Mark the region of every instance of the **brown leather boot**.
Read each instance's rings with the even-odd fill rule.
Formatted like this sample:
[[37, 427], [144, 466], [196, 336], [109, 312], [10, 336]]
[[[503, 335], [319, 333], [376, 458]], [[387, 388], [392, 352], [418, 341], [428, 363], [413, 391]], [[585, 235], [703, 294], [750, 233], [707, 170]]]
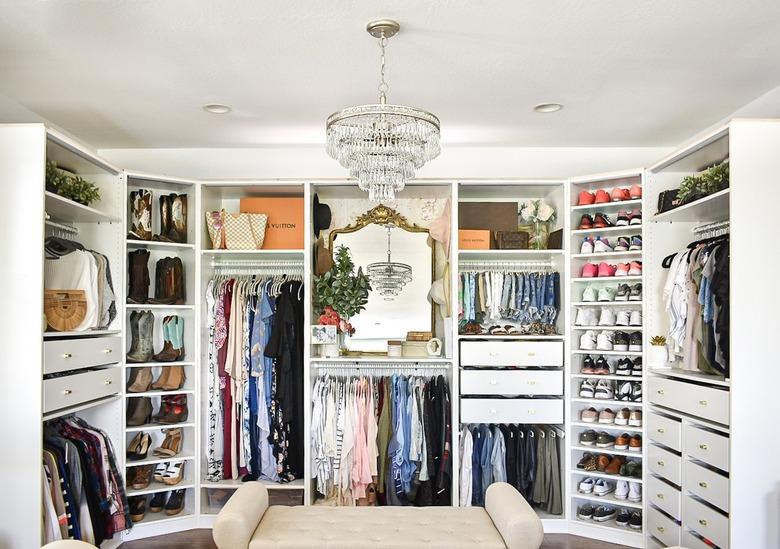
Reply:
[[147, 397], [128, 398], [128, 404], [126, 418], [126, 423], [128, 427], [140, 426], [150, 422], [152, 415], [152, 408], [151, 399]]
[[132, 368], [131, 377], [127, 387], [127, 392], [132, 393], [139, 393], [148, 391], [153, 378], [151, 367], [144, 367], [140, 368]]
[[187, 194], [171, 194], [171, 223], [170, 230], [168, 234], [170, 240], [179, 243], [187, 243]]
[[142, 240], [152, 240], [152, 192], [143, 188], [130, 193], [130, 231], [127, 238]]
[[128, 262], [129, 289], [127, 302], [133, 304], [143, 304], [148, 301], [150, 281], [148, 267], [148, 263], [150, 252], [145, 249], [140, 249], [129, 253]]
[[159, 198], [160, 220], [161, 220], [159, 234], [154, 236], [154, 240], [165, 241], [169, 241], [169, 234], [171, 226], [171, 197], [168, 195], [161, 195]]
[[172, 355], [176, 357], [176, 353], [173, 349], [170, 332], [170, 328], [172, 316], [167, 316], [163, 318], [162, 327], [164, 342], [163, 348], [160, 352], [155, 354], [153, 358], [155, 362], [166, 362], [176, 360], [169, 357]]
[[158, 419], [159, 423], [168, 424], [181, 423], [186, 422], [188, 415], [187, 395], [174, 395], [168, 397], [168, 412]]
[[161, 385], [161, 390], [178, 390], [183, 386], [186, 379], [185, 371], [183, 366], [171, 366], [165, 368], [167, 375]]

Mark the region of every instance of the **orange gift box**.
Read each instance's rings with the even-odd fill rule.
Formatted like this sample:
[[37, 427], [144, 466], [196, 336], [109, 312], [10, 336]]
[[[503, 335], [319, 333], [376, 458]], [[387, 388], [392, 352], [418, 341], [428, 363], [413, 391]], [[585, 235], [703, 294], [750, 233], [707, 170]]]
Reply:
[[240, 200], [240, 213], [265, 213], [268, 217], [263, 249], [304, 249], [304, 199], [300, 197], [247, 197]]
[[458, 232], [458, 243], [459, 249], [466, 250], [490, 250], [490, 230], [481, 230], [459, 229]]

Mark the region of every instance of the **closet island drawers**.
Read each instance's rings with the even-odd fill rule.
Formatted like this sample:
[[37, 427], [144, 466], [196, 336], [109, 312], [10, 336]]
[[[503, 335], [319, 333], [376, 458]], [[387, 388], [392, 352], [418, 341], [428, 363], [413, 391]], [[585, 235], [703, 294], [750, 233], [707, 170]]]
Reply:
[[649, 438], [658, 443], [678, 451], [682, 451], [682, 431], [681, 422], [677, 420], [651, 412], [648, 415], [648, 422], [647, 433]]
[[691, 528], [704, 537], [709, 539], [718, 546], [724, 549], [728, 549], [729, 543], [729, 531], [728, 518], [722, 514], [715, 510], [694, 499], [693, 497], [686, 495], [683, 499], [683, 520], [686, 525]]
[[655, 537], [669, 547], [679, 546], [681, 535], [681, 530], [679, 525], [674, 521], [653, 507], [649, 507], [647, 513], [647, 525], [649, 534]]
[[725, 425], [729, 424], [730, 411], [729, 404], [729, 395], [728, 391], [665, 378], [652, 375], [649, 379], [649, 388], [650, 402]]
[[121, 361], [121, 337], [87, 337], [83, 338], [72, 338], [60, 340], [44, 341], [44, 364], [43, 373], [48, 374], [115, 363]]
[[558, 424], [563, 423], [564, 410], [563, 406], [564, 402], [560, 399], [493, 399], [463, 398], [460, 403], [461, 423], [533, 423]]
[[462, 366], [503, 366], [536, 367], [542, 366], [557, 367], [563, 366], [563, 341], [463, 341], [460, 348], [460, 361]]
[[102, 369], [86, 371], [64, 376], [47, 379], [43, 380], [43, 403], [44, 413], [79, 404], [117, 393], [121, 391], [121, 368], [112, 367]]
[[700, 428], [690, 424], [685, 424], [684, 429], [685, 453], [689, 456], [727, 472], [729, 471], [729, 438], [720, 434]]
[[668, 484], [651, 474], [648, 478], [648, 487], [646, 491], [648, 495], [650, 502], [658, 507], [676, 519], [681, 519], [681, 492], [676, 488]]
[[467, 395], [563, 395], [563, 371], [559, 370], [461, 370], [461, 393]]
[[681, 485], [681, 458], [673, 453], [653, 444], [648, 445], [647, 461], [649, 470], [653, 473], [662, 477], [679, 486]]
[[699, 465], [691, 461], [686, 461], [684, 465], [684, 484], [686, 489], [697, 496], [725, 512], [729, 512], [729, 478], [723, 475]]

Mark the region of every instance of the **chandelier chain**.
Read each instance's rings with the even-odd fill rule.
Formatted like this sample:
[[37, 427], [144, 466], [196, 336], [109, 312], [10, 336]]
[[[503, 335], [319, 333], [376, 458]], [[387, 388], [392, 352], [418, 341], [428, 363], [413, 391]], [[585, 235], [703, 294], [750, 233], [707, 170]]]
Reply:
[[380, 83], [377, 90], [380, 92], [380, 104], [385, 104], [387, 92], [389, 91], [389, 86], [386, 81], [385, 74], [386, 60], [385, 49], [387, 40], [383, 32], [378, 41], [380, 49]]

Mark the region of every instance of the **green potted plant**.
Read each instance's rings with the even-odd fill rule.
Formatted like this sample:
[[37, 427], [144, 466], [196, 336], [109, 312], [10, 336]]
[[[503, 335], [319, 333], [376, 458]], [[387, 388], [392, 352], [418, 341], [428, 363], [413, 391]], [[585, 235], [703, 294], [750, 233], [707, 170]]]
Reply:
[[70, 173], [58, 168], [54, 161], [46, 161], [46, 189], [63, 197], [87, 206], [100, 199], [100, 192], [96, 185], [75, 174]]

